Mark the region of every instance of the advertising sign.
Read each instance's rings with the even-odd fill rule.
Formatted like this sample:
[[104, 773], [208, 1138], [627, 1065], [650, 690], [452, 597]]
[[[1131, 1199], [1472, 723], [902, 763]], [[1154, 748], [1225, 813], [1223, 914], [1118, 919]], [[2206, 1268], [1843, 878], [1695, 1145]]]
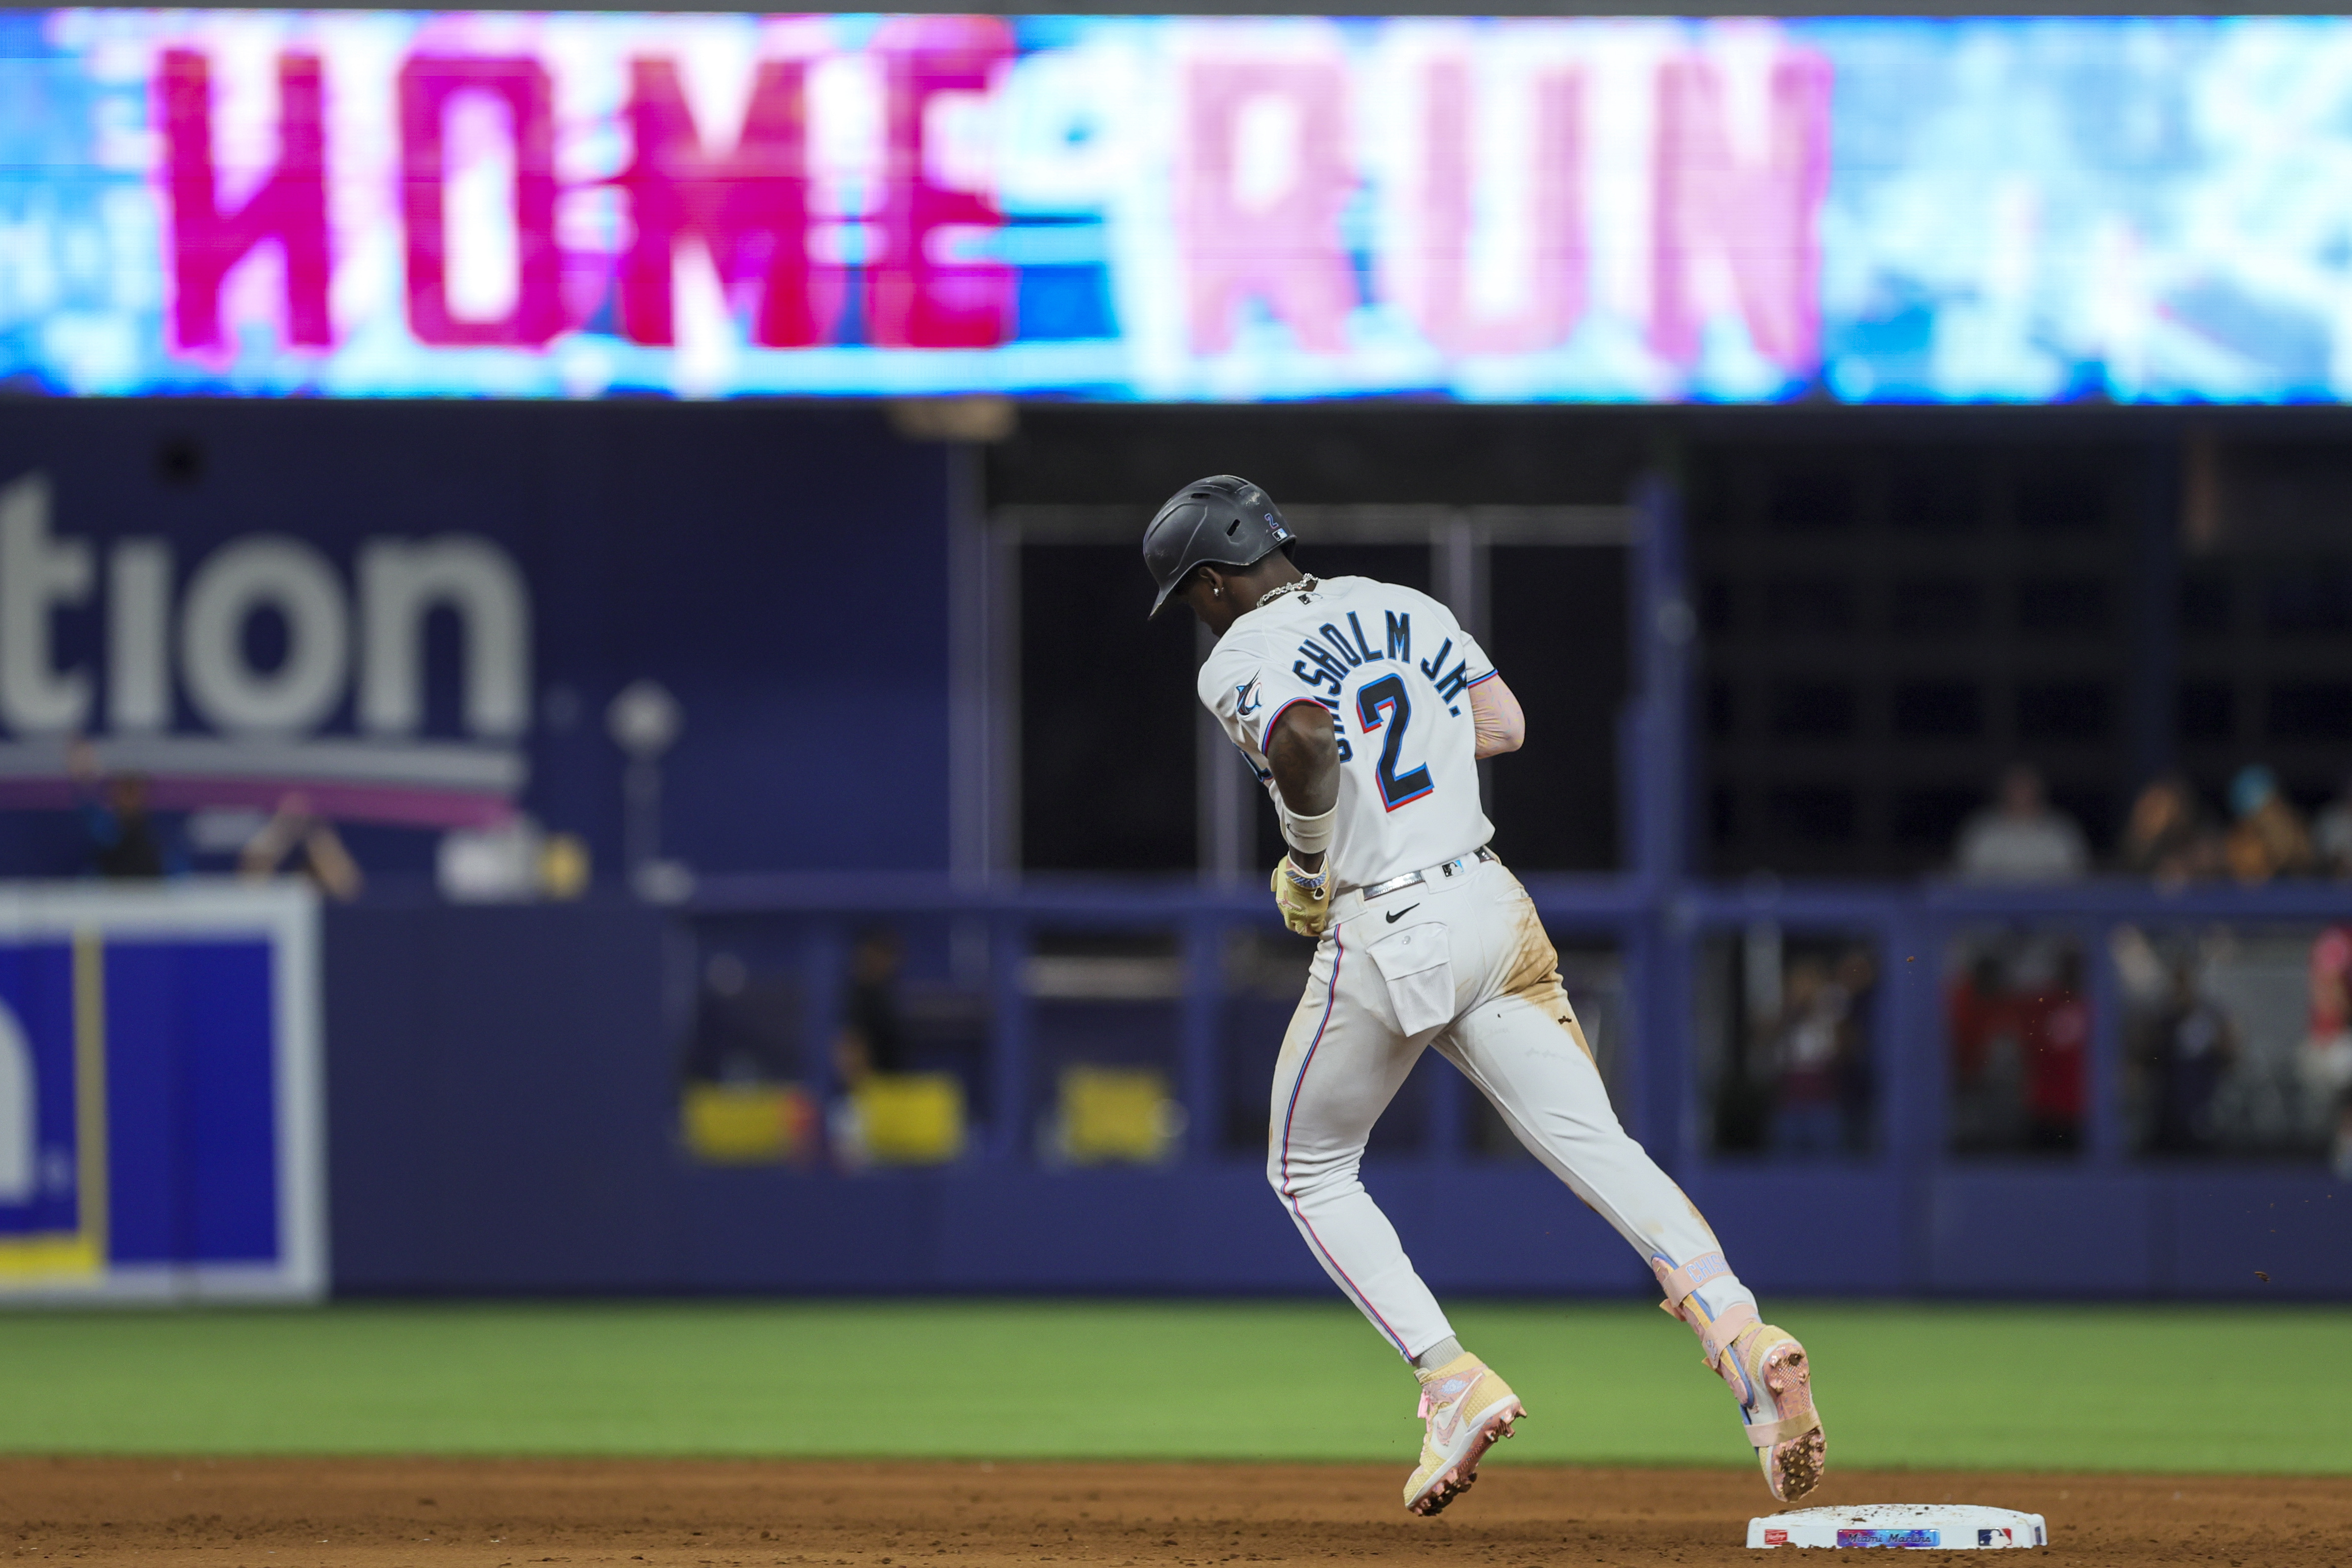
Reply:
[[[289, 789], [304, 790], [312, 808], [342, 818], [455, 827], [503, 821], [528, 773], [518, 742], [530, 716], [530, 588], [519, 565], [496, 542], [478, 534], [375, 535], [358, 544], [350, 577], [312, 542], [278, 532], [243, 533], [205, 554], [178, 584], [173, 542], [159, 535], [126, 535], [106, 544], [54, 528], [52, 479], [37, 470], [0, 485], [0, 808], [71, 805], [77, 795], [68, 764], [75, 746], [106, 724], [95, 758], [109, 771], [135, 773], [157, 784], [156, 805], [277, 806]], [[459, 737], [425, 736], [426, 626], [436, 612], [455, 617], [465, 653]], [[97, 611], [101, 668], [59, 658], [57, 644], [62, 613]], [[249, 622], [267, 613], [282, 627], [282, 647], [267, 668], [253, 661]], [[344, 712], [356, 720], [348, 734], [317, 732]], [[184, 706], [204, 729], [173, 732]]]
[[[0, 423], [0, 865], [16, 876], [95, 871], [114, 782], [138, 780], [167, 866], [226, 869], [274, 813], [362, 827], [348, 846], [372, 879], [432, 878], [443, 831], [504, 831], [521, 814], [586, 842], [599, 879], [656, 854], [709, 872], [947, 863], [949, 458], [937, 444], [902, 441], [873, 405], [657, 407], [435, 402], [13, 399]], [[630, 771], [646, 748], [615, 730], [614, 701], [650, 682], [675, 710], [655, 793]]]
[[316, 900], [304, 885], [185, 885], [166, 889], [0, 888], [0, 1298], [317, 1298], [327, 1287]]
[[1425, 20], [153, 12], [24, 13], [0, 25], [0, 384], [61, 392], [544, 396], [1005, 393], [1173, 400], [1407, 395], [1505, 400], [2334, 400], [2352, 388], [2352, 26], [2338, 20]]

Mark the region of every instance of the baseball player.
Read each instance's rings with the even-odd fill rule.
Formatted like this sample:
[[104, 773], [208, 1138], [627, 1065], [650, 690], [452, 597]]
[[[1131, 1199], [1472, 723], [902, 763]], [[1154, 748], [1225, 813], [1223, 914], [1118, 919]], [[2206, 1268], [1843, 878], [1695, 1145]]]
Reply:
[[1199, 674], [1199, 694], [1274, 797], [1288, 847], [1271, 887], [1286, 926], [1318, 942], [1307, 988], [1279, 1051], [1272, 1098], [1267, 1176], [1318, 1262], [1418, 1374], [1426, 1437], [1402, 1498], [1410, 1511], [1432, 1516], [1472, 1485], [1480, 1458], [1526, 1412], [1505, 1381], [1463, 1346], [1359, 1176], [1370, 1130], [1425, 1047], [1434, 1047], [1476, 1085], [1529, 1151], [1647, 1259], [1666, 1294], [1662, 1306], [1696, 1333], [1706, 1363], [1730, 1387], [1774, 1498], [1794, 1500], [1818, 1485], [1826, 1452], [1804, 1348], [1763, 1320], [1701, 1215], [1619, 1124], [1558, 973], [1556, 953], [1525, 890], [1490, 850], [1475, 763], [1517, 749], [1525, 734], [1521, 709], [1478, 646], [1444, 605], [1412, 589], [1359, 577], [1317, 580], [1290, 561], [1293, 537], [1271, 498], [1244, 479], [1218, 475], [1184, 487], [1150, 521], [1142, 550], [1158, 588], [1153, 616], [1181, 601], [1220, 639]]

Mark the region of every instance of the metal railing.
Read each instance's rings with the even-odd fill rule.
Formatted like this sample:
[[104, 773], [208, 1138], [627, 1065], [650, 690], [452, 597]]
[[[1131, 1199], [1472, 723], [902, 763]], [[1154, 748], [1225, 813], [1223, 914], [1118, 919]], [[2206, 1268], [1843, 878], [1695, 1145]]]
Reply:
[[[2112, 1171], [2135, 1154], [2126, 1118], [2126, 1011], [2113, 934], [2121, 927], [2164, 931], [2291, 929], [2301, 931], [2352, 920], [2352, 888], [2316, 884], [2163, 892], [2121, 881], [2032, 889], [1921, 885], [1877, 889], [1793, 884], [1721, 885], [1533, 875], [1524, 879], [1553, 940], [1612, 948], [1622, 964], [1627, 1016], [1615, 1085], [1621, 1117], [1664, 1162], [1680, 1168], [1723, 1159], [1708, 1134], [1706, 1068], [1721, 1043], [1701, 1039], [1697, 999], [1707, 942], [1769, 921], [1787, 931], [1850, 936], [1874, 952], [1878, 977], [1865, 1003], [1873, 1081], [1871, 1134], [1848, 1168], [1916, 1171], [1968, 1159], [1951, 1145], [1952, 1075], [1946, 1022], [1953, 945], [1994, 930], [2068, 942], [2079, 954], [2090, 1028], [2080, 1144], [2067, 1168]], [[842, 1016], [848, 952], [858, 931], [881, 921], [953, 926], [985, 960], [967, 966], [985, 1001], [986, 1159], [1023, 1160], [1031, 1132], [1024, 1109], [1034, 1103], [1041, 985], [1035, 956], [1039, 933], [1076, 930], [1160, 938], [1173, 982], [1144, 988], [1175, 1011], [1173, 1087], [1188, 1112], [1187, 1158], [1215, 1158], [1228, 1084], [1229, 939], [1235, 932], [1282, 934], [1265, 894], [1182, 883], [1036, 880], [1001, 889], [965, 889], [937, 876], [798, 875], [708, 878], [687, 911], [709, 945], [723, 945], [756, 927], [789, 952], [803, 1000], [806, 1079], [822, 1092], [831, 1080], [828, 1042]], [[1444, 1073], [1429, 1159], [1458, 1158], [1458, 1079]]]

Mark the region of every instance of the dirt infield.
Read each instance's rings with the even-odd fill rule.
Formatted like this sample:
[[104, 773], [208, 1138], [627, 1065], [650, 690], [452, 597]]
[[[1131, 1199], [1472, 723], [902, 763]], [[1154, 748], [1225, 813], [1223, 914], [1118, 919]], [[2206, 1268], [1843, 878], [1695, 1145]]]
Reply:
[[[1490, 1466], [1477, 1489], [1435, 1521], [1408, 1519], [1398, 1501], [1403, 1467], [684, 1461], [117, 1460], [0, 1459], [0, 1545], [12, 1560], [199, 1563], [225, 1568], [631, 1563], [699, 1568], [991, 1568], [1014, 1563], [1171, 1568], [1379, 1559], [1382, 1568], [1531, 1568], [1538, 1564], [1754, 1562], [1741, 1544], [1748, 1518], [1771, 1510], [1753, 1472]], [[1814, 1501], [1967, 1500], [2042, 1511], [2052, 1523], [2053, 1559], [2104, 1563], [2341, 1564], [2352, 1561], [2352, 1483], [2347, 1479], [2007, 1475], [1918, 1472], [1836, 1473]]]

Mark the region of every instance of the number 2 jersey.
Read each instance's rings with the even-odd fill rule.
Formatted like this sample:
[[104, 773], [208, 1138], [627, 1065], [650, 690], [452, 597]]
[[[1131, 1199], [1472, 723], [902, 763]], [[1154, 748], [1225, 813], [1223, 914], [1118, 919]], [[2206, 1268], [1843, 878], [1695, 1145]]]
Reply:
[[1469, 689], [1496, 673], [1482, 651], [1444, 605], [1419, 591], [1361, 577], [1338, 577], [1281, 596], [1237, 618], [1200, 669], [1198, 693], [1281, 806], [1265, 751], [1276, 722], [1292, 708], [1307, 703], [1328, 713], [1337, 728], [1340, 779], [1329, 864], [1337, 889], [1368, 886], [1474, 851], [1493, 834], [1480, 800]]

